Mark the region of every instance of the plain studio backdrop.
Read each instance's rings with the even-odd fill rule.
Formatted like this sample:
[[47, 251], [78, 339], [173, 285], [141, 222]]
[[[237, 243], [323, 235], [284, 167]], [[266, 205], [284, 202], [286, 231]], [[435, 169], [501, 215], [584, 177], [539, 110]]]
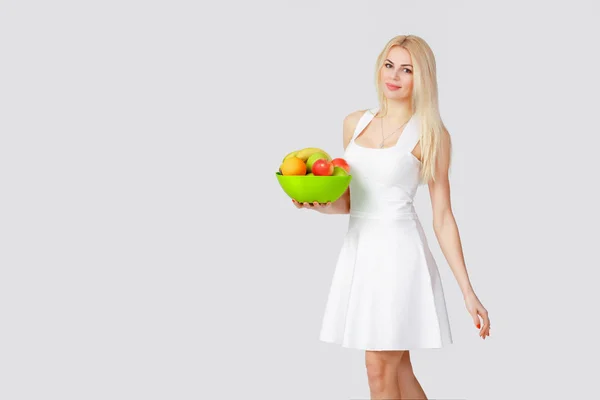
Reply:
[[560, 399], [598, 396], [593, 371], [598, 355], [596, 308], [598, 301], [598, 105], [597, 4], [590, 1], [560, 3], [494, 2], [341, 2], [337, 3], [144, 1], [1, 2], [0, 11], [0, 399], [369, 399], [363, 352], [318, 341], [318, 333], [335, 264], [349, 217], [295, 209], [274, 178], [284, 154], [303, 147], [321, 147], [335, 157], [343, 157], [342, 120], [349, 112], [377, 106], [373, 77], [376, 56], [392, 36], [409, 33], [425, 38], [436, 55], [441, 115], [452, 136], [455, 150], [450, 176], [452, 201], [471, 281], [492, 320], [491, 338], [481, 340], [433, 233], [428, 188], [422, 185], [414, 201], [442, 276], [454, 342], [449, 348], [412, 350], [415, 373], [431, 399]]

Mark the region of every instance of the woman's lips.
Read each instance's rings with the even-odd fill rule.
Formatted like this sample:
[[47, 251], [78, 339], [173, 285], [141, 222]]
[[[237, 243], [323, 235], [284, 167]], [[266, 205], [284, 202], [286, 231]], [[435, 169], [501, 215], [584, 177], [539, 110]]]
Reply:
[[386, 87], [387, 86], [389, 90], [398, 90], [400, 87], [389, 84], [386, 83]]

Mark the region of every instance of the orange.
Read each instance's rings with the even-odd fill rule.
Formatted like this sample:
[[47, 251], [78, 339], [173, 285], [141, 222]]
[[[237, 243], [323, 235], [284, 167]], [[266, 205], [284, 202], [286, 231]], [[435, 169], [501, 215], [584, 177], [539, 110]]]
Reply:
[[280, 168], [282, 175], [306, 175], [306, 166], [305, 162], [301, 159], [297, 157], [292, 156], [283, 161]]

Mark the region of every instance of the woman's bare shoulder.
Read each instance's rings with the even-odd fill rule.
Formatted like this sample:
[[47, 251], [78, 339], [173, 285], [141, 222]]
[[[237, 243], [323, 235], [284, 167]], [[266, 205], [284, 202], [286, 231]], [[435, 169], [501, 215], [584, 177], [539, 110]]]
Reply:
[[343, 146], [345, 150], [346, 148], [352, 138], [356, 127], [360, 119], [368, 109], [360, 109], [362, 110], [357, 110], [350, 113], [344, 118], [343, 125]]

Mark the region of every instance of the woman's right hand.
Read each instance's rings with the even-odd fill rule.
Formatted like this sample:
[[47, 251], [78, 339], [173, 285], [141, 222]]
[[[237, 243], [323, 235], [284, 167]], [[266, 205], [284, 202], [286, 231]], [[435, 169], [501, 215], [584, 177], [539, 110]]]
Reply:
[[314, 209], [318, 211], [321, 211], [327, 208], [330, 208], [332, 203], [331, 202], [323, 203], [316, 202], [310, 203], [306, 202], [302, 203], [299, 202], [294, 199], [292, 199], [293, 203], [296, 207], [297, 208], [303, 208]]

